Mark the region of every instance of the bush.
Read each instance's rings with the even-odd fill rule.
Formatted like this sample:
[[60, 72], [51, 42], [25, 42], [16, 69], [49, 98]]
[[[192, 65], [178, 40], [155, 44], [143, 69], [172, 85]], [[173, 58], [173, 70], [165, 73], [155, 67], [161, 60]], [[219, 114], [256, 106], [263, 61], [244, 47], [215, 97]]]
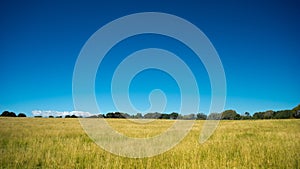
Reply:
[[19, 117], [25, 117], [27, 116], [23, 113], [19, 113], [18, 116]]
[[196, 119], [199, 120], [206, 120], [207, 119], [207, 115], [203, 113], [199, 113], [196, 115]]
[[225, 120], [239, 120], [240, 119], [240, 115], [238, 114], [237, 113], [235, 110], [227, 110], [222, 113], [222, 118], [220, 119]]
[[0, 116], [5, 117], [17, 117], [15, 113], [14, 112], [4, 111]]

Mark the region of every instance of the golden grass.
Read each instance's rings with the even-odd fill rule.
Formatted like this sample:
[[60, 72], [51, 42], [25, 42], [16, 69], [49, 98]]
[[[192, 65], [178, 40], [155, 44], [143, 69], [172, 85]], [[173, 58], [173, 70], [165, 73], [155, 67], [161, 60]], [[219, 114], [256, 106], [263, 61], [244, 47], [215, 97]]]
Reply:
[[[80, 125], [78, 119], [14, 118], [0, 118], [0, 168], [99, 168], [188, 168], [186, 169], [196, 168], [300, 168], [300, 120], [268, 120], [246, 121], [222, 121], [213, 135], [208, 141], [203, 144], [198, 144], [199, 134], [204, 121], [197, 121], [191, 131], [184, 140], [171, 150], [154, 157], [138, 159], [127, 158], [114, 155], [99, 148], [84, 132]], [[152, 122], [148, 124], [141, 124], [133, 123], [127, 120], [113, 120], [111, 119], [107, 122], [118, 131], [132, 137], [148, 137], [153, 136], [162, 132], [171, 125], [175, 121], [167, 120], [160, 120]]]

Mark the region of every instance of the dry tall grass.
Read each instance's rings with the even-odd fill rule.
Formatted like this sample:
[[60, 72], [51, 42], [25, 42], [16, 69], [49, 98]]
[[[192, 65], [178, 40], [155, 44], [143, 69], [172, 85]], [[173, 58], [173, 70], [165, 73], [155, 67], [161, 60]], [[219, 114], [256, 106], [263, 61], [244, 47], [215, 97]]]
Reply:
[[[138, 159], [134, 159], [117, 156], [103, 150], [96, 145], [84, 132], [80, 125], [78, 119], [14, 118], [0, 118], [0, 167], [5, 168], [105, 168], [214, 168], [300, 168], [300, 120], [270, 120], [248, 121], [222, 121], [216, 131], [210, 139], [203, 144], [198, 144], [199, 134], [204, 121], [197, 121], [191, 131], [186, 138], [173, 149], [157, 156], [149, 158]], [[125, 120], [111, 120], [109, 122], [115, 129], [131, 137], [147, 137], [157, 135], [173, 123], [171, 120], [161, 120], [155, 121], [149, 124], [138, 124]]]

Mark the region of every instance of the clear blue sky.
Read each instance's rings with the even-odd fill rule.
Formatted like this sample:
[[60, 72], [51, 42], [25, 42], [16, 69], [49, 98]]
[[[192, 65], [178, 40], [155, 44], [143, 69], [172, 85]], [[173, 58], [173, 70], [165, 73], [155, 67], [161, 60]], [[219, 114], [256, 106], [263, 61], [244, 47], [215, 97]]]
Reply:
[[[17, 113], [23, 112], [30, 116], [32, 110], [46, 110], [73, 111], [72, 92], [72, 74], [77, 57], [83, 45], [92, 34], [108, 22], [128, 14], [153, 11], [174, 14], [187, 20], [199, 27], [207, 36], [213, 44], [219, 54], [225, 70], [227, 81], [227, 96], [226, 109], [235, 109], [241, 114], [247, 111], [251, 113], [271, 109], [275, 110], [292, 108], [300, 103], [300, 80], [299, 76], [300, 68], [300, 9], [299, 2], [287, 0], [277, 1], [210, 1], [188, 1], [155, 1], [113, 1], [106, 2], [86, 1], [0, 1], [0, 10], [0, 111], [9, 110]], [[113, 69], [121, 60], [120, 56], [124, 57], [133, 51], [149, 47], [156, 47], [166, 49], [174, 52], [180, 56], [190, 65], [197, 78], [202, 99], [200, 110], [205, 112], [205, 108], [209, 104], [210, 86], [207, 75], [199, 60], [193, 60], [184, 45], [175, 45], [180, 42], [162, 36], [142, 35], [127, 39], [118, 44], [105, 58], [97, 76], [96, 85], [96, 92], [98, 100], [102, 107], [103, 113], [114, 110], [108, 97], [110, 90], [108, 85], [97, 85], [110, 78]], [[166, 111], [176, 111], [178, 107], [178, 88], [171, 77], [159, 71], [149, 70], [138, 75], [133, 81], [131, 87], [133, 103], [140, 109], [146, 109], [148, 105], [148, 92], [155, 88], [162, 88], [169, 96], [169, 104]], [[154, 79], [164, 79], [159, 81]]]

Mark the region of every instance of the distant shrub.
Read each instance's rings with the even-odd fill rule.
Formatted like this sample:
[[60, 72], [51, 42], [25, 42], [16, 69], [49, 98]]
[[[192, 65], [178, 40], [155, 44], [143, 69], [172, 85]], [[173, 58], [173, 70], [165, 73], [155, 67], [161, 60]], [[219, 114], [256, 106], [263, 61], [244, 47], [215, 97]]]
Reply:
[[17, 117], [15, 113], [14, 112], [4, 111], [0, 116], [5, 117]]
[[27, 116], [23, 113], [19, 113], [18, 116], [19, 117], [25, 117]]
[[65, 118], [79, 118], [75, 115], [66, 115]]
[[207, 119], [207, 115], [203, 113], [199, 113], [196, 115], [196, 119], [199, 120], [206, 120]]

